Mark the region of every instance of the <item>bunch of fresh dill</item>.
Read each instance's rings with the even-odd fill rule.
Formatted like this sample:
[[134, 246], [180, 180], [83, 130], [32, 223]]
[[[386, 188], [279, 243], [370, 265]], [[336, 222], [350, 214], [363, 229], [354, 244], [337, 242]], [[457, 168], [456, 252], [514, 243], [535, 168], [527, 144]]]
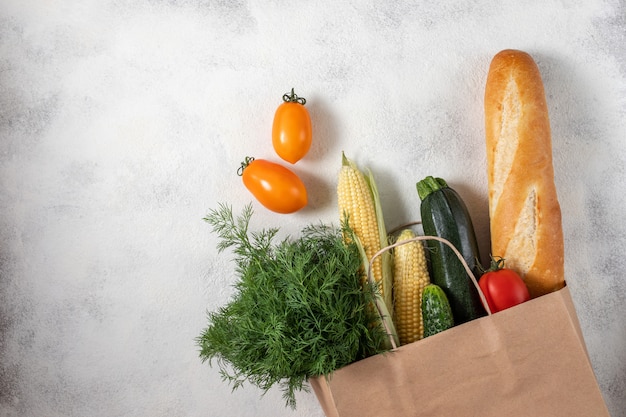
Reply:
[[208, 313], [208, 326], [197, 340], [201, 349], [200, 354], [203, 361], [217, 360], [223, 380], [231, 382], [234, 390], [246, 381], [266, 391], [276, 384], [280, 384], [287, 405], [295, 409], [295, 391], [306, 389], [307, 378], [328, 374], [355, 361], [381, 351], [382, 341], [385, 336], [378, 326], [372, 326], [374, 309], [370, 308], [374, 296], [373, 290], [362, 288], [360, 274], [361, 259], [355, 244], [345, 244], [341, 234], [351, 232], [346, 225], [339, 229], [322, 224], [306, 226], [297, 238], [287, 238], [275, 243], [278, 228], [265, 229], [258, 232], [248, 231], [252, 210], [250, 205], [246, 206], [241, 215], [235, 218], [230, 207], [222, 204], [216, 210], [212, 210], [205, 218], [219, 238], [218, 252], [232, 248], [238, 278], [233, 299], [217, 311]]

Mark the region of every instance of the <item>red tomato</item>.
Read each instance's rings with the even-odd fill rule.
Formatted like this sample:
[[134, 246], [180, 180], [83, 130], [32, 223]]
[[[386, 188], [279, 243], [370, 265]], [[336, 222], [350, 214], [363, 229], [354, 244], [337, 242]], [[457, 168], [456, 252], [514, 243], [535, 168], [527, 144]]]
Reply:
[[531, 299], [526, 285], [519, 275], [515, 271], [503, 267], [503, 260], [499, 260], [495, 265], [492, 261], [492, 268], [484, 273], [479, 280], [479, 285], [486, 299], [491, 312], [495, 313], [514, 306]]
[[274, 149], [279, 156], [284, 160], [294, 164], [307, 154], [310, 148], [312, 140], [312, 130], [310, 117], [308, 111], [305, 107], [306, 100], [296, 95], [292, 89], [290, 94], [286, 94], [282, 97], [284, 101], [276, 110], [273, 122], [272, 133], [272, 141]]
[[246, 187], [262, 205], [272, 211], [283, 214], [292, 213], [301, 209], [307, 204], [307, 194], [306, 189], [302, 181], [294, 172], [283, 166], [266, 160], [247, 157], [238, 172], [242, 177], [243, 182]]

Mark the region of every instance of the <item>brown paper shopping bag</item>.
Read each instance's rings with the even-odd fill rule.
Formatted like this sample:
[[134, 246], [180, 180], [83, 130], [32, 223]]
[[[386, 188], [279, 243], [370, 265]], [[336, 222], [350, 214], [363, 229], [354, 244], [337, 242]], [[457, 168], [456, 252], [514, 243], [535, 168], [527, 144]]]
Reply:
[[591, 366], [569, 289], [565, 287], [561, 290], [532, 300], [508, 309], [455, 327], [430, 337], [354, 363], [329, 375], [310, 379], [310, 383], [327, 417], [448, 417], [521, 417], [603, 417], [609, 415]]

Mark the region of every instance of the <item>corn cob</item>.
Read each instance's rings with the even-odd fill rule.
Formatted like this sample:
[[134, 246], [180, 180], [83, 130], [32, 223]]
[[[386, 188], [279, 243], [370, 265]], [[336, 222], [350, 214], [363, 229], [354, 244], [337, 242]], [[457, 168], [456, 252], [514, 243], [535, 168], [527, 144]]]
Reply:
[[[421, 300], [424, 287], [430, 283], [430, 281], [423, 244], [418, 241], [414, 241], [395, 246], [393, 256], [393, 267], [394, 321], [401, 346], [424, 338], [424, 327], [421, 309]], [[415, 238], [415, 233], [410, 229], [404, 229], [397, 238], [397, 243]]]
[[[388, 244], [387, 236], [377, 188], [371, 172], [366, 177], [351, 160], [342, 153], [342, 165], [339, 175], [337, 190], [338, 196], [338, 205], [342, 224], [346, 221], [352, 231], [363, 258], [364, 280], [366, 280], [370, 262], [374, 255]], [[393, 302], [392, 297], [392, 278], [391, 255], [388, 251], [376, 258], [372, 264], [371, 276], [379, 289], [377, 296], [381, 302], [377, 302], [378, 309], [383, 311], [385, 324], [397, 341], [397, 337], [392, 321]]]

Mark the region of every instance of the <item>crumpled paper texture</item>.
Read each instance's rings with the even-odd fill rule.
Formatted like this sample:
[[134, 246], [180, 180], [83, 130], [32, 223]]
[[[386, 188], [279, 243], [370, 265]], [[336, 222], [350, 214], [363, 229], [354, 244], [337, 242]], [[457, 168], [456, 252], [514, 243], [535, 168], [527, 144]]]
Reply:
[[313, 379], [311, 383], [327, 417], [456, 416], [515, 417], [524, 415], [577, 416], [610, 417], [592, 369], [568, 287], [559, 291], [543, 296], [501, 312], [466, 323], [387, 353], [368, 358], [343, 368], [330, 375]]

